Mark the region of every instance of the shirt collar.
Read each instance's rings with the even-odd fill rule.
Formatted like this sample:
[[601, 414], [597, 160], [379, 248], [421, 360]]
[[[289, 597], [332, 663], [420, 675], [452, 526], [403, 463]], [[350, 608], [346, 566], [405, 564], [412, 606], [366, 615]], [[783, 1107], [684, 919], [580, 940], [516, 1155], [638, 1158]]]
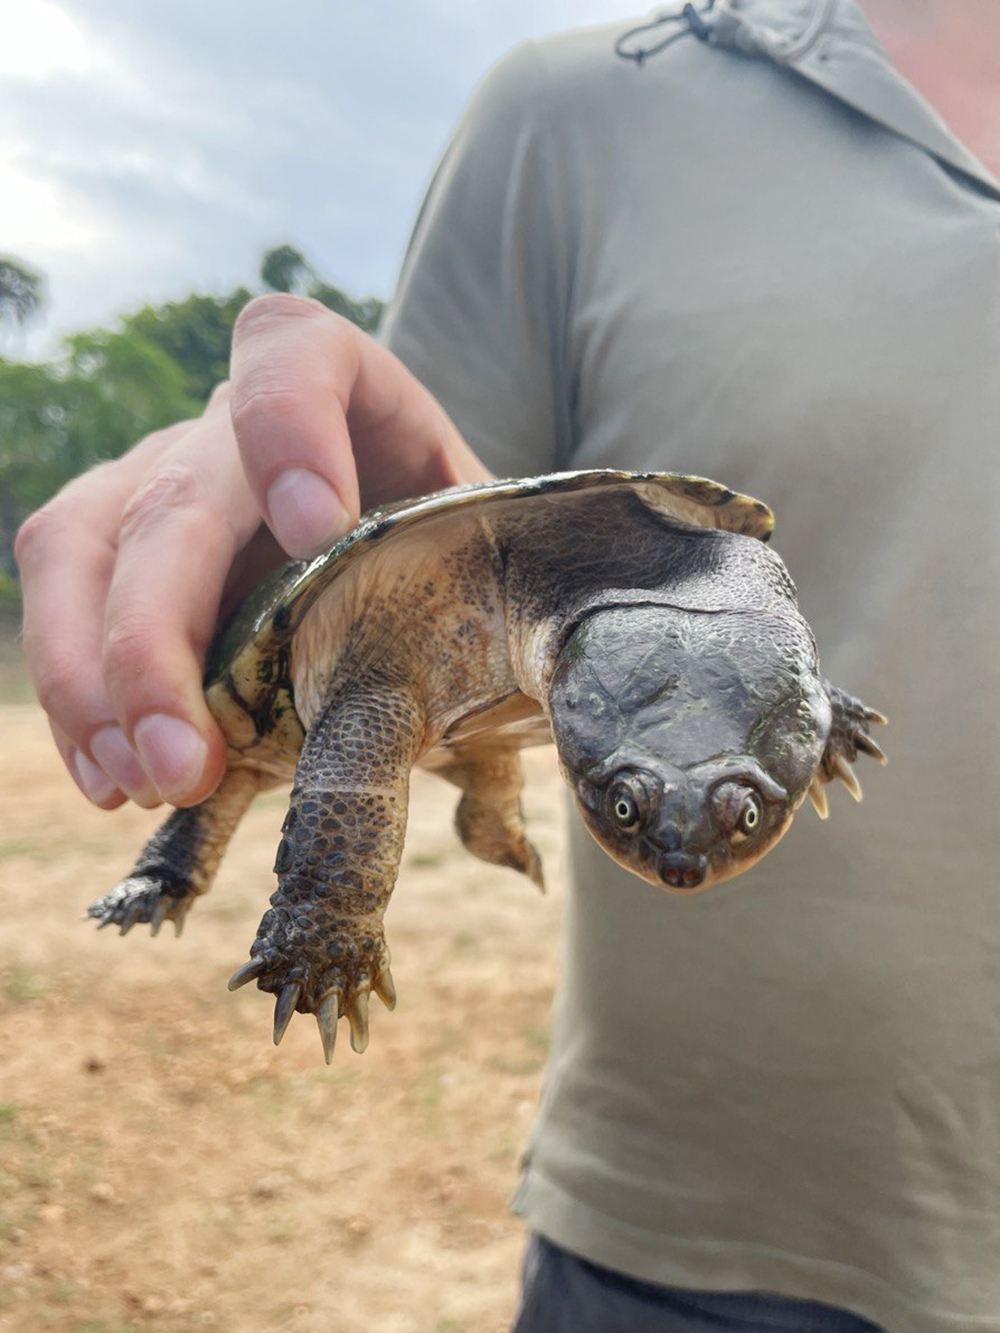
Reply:
[[1000, 197], [1000, 183], [949, 129], [939, 115], [895, 69], [854, 0], [718, 0], [710, 16], [712, 44], [751, 56], [762, 56], [790, 68], [872, 120], [925, 149], [935, 157], [979, 182], [991, 193]]

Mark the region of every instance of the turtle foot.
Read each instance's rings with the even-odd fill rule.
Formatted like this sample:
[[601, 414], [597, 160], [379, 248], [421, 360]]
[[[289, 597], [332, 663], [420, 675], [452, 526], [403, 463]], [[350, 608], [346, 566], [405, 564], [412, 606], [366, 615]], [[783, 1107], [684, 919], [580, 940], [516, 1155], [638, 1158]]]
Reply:
[[821, 785], [839, 779], [857, 802], [863, 799], [863, 791], [852, 766], [859, 753], [866, 754], [884, 765], [888, 762], [887, 757], [870, 733], [871, 724], [887, 725], [887, 718], [878, 711], [867, 706], [859, 699], [832, 686], [828, 686], [833, 718], [829, 738], [809, 794], [821, 818], [827, 817], [827, 801]]
[[277, 907], [264, 914], [249, 960], [232, 975], [227, 986], [233, 991], [256, 979], [259, 988], [276, 996], [273, 1035], [275, 1045], [279, 1044], [295, 1012], [315, 1014], [327, 1065], [332, 1062], [339, 1018], [348, 1018], [351, 1047], [358, 1055], [366, 1049], [369, 1037], [368, 1010], [370, 993], [374, 992], [390, 1010], [395, 1007], [396, 997], [381, 922], [365, 919], [357, 923], [343, 917], [331, 932], [320, 932], [296, 920], [297, 913], [287, 907]]
[[157, 935], [166, 919], [173, 921], [176, 935], [182, 934], [184, 921], [195, 895], [183, 886], [148, 875], [133, 875], [120, 882], [113, 890], [87, 907], [86, 917], [97, 920], [99, 930], [116, 924], [123, 936], [137, 924], [150, 924], [152, 936]]

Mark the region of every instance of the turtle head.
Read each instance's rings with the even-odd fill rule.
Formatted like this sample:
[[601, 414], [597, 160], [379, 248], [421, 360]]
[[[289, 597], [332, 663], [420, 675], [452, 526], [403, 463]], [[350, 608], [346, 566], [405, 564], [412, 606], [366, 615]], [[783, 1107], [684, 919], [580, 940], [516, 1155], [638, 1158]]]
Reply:
[[759, 860], [782, 837], [806, 792], [823, 752], [831, 721], [829, 700], [819, 677], [811, 634], [793, 610], [787, 617], [755, 612], [688, 612], [661, 606], [637, 605], [594, 612], [576, 626], [558, 655], [549, 686], [549, 710], [560, 762], [589, 830], [613, 859], [652, 883], [688, 894], [735, 876]]

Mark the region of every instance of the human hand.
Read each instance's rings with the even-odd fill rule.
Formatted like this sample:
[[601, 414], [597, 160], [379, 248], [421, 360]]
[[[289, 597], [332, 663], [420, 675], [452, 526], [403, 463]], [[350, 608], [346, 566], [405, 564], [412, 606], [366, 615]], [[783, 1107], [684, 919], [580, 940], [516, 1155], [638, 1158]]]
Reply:
[[219, 616], [272, 566], [322, 551], [352, 526], [363, 508], [490, 476], [433, 397], [392, 354], [347, 321], [312, 300], [275, 294], [252, 301], [241, 313], [234, 332], [230, 383], [217, 388], [202, 416], [153, 433], [119, 459], [100, 465], [75, 480], [23, 524], [15, 545], [24, 595], [24, 645], [32, 678], [64, 761], [84, 795], [103, 808], [115, 808], [128, 797], [149, 808], [162, 800], [189, 806], [206, 798], [224, 774], [226, 743], [204, 700], [201, 684], [205, 654]]

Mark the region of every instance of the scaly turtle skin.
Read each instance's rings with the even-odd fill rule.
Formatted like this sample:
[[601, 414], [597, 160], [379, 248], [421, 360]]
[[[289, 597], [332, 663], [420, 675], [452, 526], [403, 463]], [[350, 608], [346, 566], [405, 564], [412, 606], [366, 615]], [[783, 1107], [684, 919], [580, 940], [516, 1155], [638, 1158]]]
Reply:
[[370, 514], [324, 557], [287, 566], [255, 589], [214, 641], [206, 677], [206, 697], [230, 744], [228, 771], [217, 791], [198, 807], [174, 811], [148, 843], [131, 875], [89, 910], [101, 925], [175, 922], [178, 932], [195, 897], [207, 891], [235, 826], [257, 791], [295, 778], [275, 865], [278, 883], [246, 964], [231, 978], [231, 989], [252, 980], [277, 997], [274, 1036], [279, 1041], [294, 1010], [316, 1013], [327, 1061], [332, 1057], [338, 1017], [347, 1015], [355, 1051], [367, 1044], [369, 992], [395, 1004], [382, 918], [397, 876], [406, 822], [409, 772], [415, 763], [431, 769], [461, 788], [456, 825], [470, 852], [543, 881], [538, 855], [524, 833], [518, 748], [552, 739], [586, 825], [614, 859], [653, 884], [691, 893], [746, 870], [779, 840], [807, 793], [825, 818], [824, 784], [838, 776], [860, 797], [850, 762], [860, 750], [884, 760], [868, 729], [881, 716], [827, 683], [820, 674], [815, 644], [782, 561], [765, 545], [774, 523], [767, 506], [703, 479], [667, 474], [592, 471], [461, 487]]

